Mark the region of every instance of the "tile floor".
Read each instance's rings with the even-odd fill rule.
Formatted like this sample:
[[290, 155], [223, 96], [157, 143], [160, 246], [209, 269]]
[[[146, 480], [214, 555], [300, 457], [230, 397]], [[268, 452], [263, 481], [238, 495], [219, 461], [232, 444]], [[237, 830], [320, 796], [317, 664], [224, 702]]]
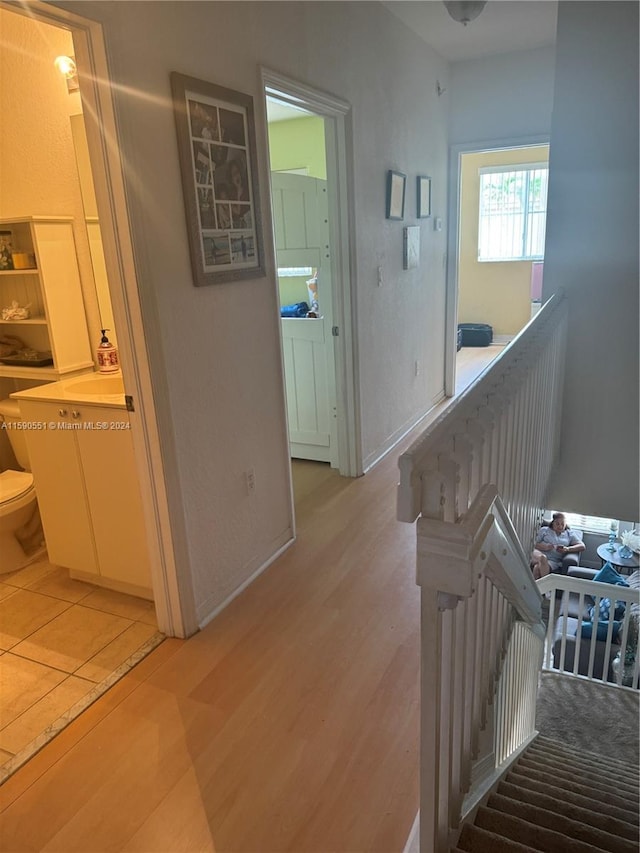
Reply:
[[0, 783], [163, 639], [158, 630], [152, 602], [70, 579], [67, 570], [49, 563], [45, 557], [21, 570], [0, 576]]

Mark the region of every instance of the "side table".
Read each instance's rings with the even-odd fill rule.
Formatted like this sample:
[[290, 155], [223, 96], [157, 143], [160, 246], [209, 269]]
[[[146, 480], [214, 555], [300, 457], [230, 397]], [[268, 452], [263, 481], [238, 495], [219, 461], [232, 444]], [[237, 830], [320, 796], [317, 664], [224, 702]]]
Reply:
[[617, 543], [614, 543], [614, 550], [610, 552], [608, 543], [604, 543], [597, 548], [597, 553], [603, 563], [608, 562], [622, 574], [630, 574], [636, 569], [640, 568], [640, 562], [638, 556], [634, 553], [632, 557], [628, 558], [621, 557], [619, 551], [621, 546]]

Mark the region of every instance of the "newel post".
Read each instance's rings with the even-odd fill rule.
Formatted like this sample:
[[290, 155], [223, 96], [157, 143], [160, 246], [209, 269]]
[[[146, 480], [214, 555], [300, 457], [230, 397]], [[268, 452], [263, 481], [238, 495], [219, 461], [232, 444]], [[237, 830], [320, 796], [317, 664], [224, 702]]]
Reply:
[[422, 517], [417, 521], [417, 581], [421, 588], [421, 763], [420, 843], [422, 853], [444, 853], [449, 849], [450, 833], [455, 827], [462, 801], [462, 793], [469, 780], [470, 727], [465, 710], [472, 702], [472, 694], [466, 694], [464, 651], [470, 644], [464, 611], [460, 618], [457, 613], [465, 608], [460, 604], [473, 596], [476, 579], [473, 562], [473, 538], [463, 525]]

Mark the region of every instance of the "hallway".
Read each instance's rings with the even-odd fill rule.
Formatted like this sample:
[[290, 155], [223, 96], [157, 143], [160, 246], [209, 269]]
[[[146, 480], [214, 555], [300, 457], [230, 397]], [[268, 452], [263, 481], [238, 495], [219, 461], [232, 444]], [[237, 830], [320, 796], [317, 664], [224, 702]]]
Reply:
[[13, 800], [0, 819], [3, 850], [129, 851], [325, 851], [399, 850], [404, 844], [417, 809], [418, 678], [419, 596], [414, 580], [414, 529], [395, 521], [396, 454], [392, 454], [363, 479], [333, 479], [321, 503], [299, 514], [299, 541], [204, 630], [186, 642], [167, 640], [0, 789], [4, 802]]
[[354, 480], [331, 476], [297, 502], [298, 541], [205, 629], [187, 641], [167, 640], [0, 788], [3, 809], [0, 832], [5, 850], [105, 851], [274, 851], [333, 853], [402, 850], [410, 830], [418, 804], [419, 590], [415, 583], [415, 529], [394, 520], [398, 454], [414, 433], [364, 477]]

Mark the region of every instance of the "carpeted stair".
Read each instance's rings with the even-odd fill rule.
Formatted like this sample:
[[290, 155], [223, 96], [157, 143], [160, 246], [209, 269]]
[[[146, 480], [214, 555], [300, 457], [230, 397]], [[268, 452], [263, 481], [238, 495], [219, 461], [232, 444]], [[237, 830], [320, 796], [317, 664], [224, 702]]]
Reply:
[[536, 850], [551, 853], [639, 853], [639, 769], [637, 764], [611, 760], [599, 754], [575, 750], [561, 742], [539, 736], [512, 767], [485, 805], [478, 809], [473, 823], [464, 826], [454, 852], [489, 853], [531, 853]]

